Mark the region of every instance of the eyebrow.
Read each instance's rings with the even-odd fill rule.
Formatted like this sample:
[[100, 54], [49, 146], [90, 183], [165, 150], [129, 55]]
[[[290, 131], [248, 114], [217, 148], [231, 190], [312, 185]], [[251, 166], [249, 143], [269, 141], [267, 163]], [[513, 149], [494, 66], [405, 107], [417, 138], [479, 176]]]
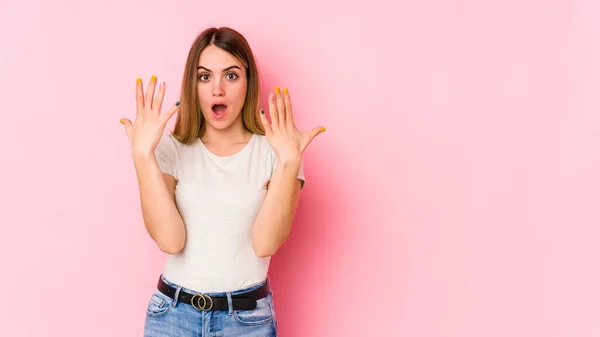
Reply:
[[[235, 65], [228, 67], [222, 70], [225, 71], [229, 70], [231, 69], [236, 68], [240, 70], [242, 69], [238, 66]], [[205, 67], [201, 66], [200, 67], [199, 65], [198, 70], [203, 69], [209, 72], [213, 72], [211, 70]]]

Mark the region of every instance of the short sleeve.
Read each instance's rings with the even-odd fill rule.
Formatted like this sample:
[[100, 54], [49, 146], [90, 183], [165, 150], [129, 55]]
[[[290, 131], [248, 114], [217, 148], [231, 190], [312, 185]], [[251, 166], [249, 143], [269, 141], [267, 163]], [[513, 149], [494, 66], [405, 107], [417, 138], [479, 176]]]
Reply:
[[162, 173], [168, 174], [176, 178], [177, 178], [176, 171], [176, 147], [173, 139], [170, 134], [164, 134], [161, 138], [155, 150], [155, 157]]
[[[299, 171], [297, 177], [301, 182], [301, 189], [303, 189], [306, 184], [306, 181], [304, 173], [304, 160], [302, 159], [300, 163], [300, 166]], [[278, 161], [278, 159], [274, 152], [272, 154], [273, 161], [272, 164], [272, 169], [271, 178], [274, 173], [277, 167]]]

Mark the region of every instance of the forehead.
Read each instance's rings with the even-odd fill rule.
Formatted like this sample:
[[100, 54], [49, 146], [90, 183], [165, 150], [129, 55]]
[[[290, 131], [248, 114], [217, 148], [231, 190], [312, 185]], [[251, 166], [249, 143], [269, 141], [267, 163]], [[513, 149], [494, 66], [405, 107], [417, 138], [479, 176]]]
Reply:
[[198, 66], [202, 66], [207, 68], [213, 71], [219, 71], [226, 68], [231, 66], [236, 65], [243, 69], [244, 68], [240, 61], [231, 54], [224, 50], [213, 45], [208, 45], [201, 53]]

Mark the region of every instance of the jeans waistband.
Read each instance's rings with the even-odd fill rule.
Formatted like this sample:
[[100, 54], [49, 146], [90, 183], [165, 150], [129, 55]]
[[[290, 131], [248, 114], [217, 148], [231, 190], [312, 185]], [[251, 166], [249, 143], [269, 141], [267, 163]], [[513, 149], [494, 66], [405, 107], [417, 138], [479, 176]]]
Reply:
[[264, 280], [259, 283], [245, 288], [227, 292], [213, 292], [201, 293], [192, 289], [187, 288], [182, 286], [167, 279], [164, 275], [160, 275], [160, 278], [167, 284], [171, 286], [176, 288], [180, 288], [180, 291], [183, 291], [187, 293], [196, 294], [202, 294], [217, 297], [221, 296], [225, 297], [228, 293], [231, 295], [241, 294], [247, 292], [257, 289], [261, 287], [266, 283], [270, 282], [270, 279], [268, 277]]

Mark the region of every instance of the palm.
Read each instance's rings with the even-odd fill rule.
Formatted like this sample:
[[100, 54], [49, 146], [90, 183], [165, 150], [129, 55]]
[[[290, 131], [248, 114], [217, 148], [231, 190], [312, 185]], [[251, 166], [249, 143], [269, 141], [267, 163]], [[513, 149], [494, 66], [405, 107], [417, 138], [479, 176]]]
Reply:
[[315, 127], [309, 132], [303, 132], [297, 128], [294, 122], [290, 97], [288, 90], [285, 88], [282, 94], [277, 87], [274, 95], [272, 92], [269, 96], [269, 110], [271, 118], [270, 124], [264, 114], [261, 114], [261, 120], [265, 129], [267, 139], [280, 160], [291, 160], [298, 159], [316, 136], [326, 129], [322, 127]]
[[154, 95], [157, 84], [157, 78], [153, 76], [148, 86], [148, 91], [144, 96], [142, 80], [137, 78], [136, 85], [136, 118], [133, 122], [125, 118], [120, 121], [125, 125], [125, 130], [134, 152], [144, 154], [150, 154], [156, 146], [160, 139], [167, 122], [175, 113], [178, 109], [178, 102], [165, 113], [161, 115], [161, 109], [167, 85], [163, 82], [159, 87], [156, 99]]

